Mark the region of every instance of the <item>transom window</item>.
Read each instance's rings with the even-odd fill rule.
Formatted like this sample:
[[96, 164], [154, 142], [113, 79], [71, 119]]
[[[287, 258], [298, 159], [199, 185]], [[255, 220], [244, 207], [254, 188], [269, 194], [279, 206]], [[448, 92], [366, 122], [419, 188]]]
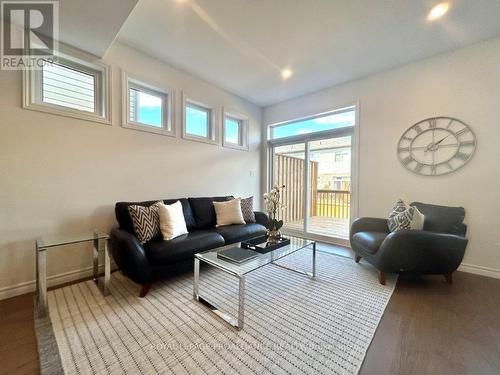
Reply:
[[223, 146], [232, 148], [241, 149], [248, 149], [248, 117], [243, 115], [231, 112], [224, 112], [223, 139]]
[[186, 104], [186, 120], [185, 118], [186, 126], [186, 134], [192, 136], [208, 138], [210, 130], [210, 124], [211, 110], [191, 103]]
[[225, 122], [225, 142], [232, 144], [240, 144], [241, 142], [242, 125], [243, 120], [236, 119], [226, 115]]
[[189, 98], [184, 94], [182, 96], [182, 137], [186, 139], [194, 140], [213, 144], [217, 144], [217, 125], [216, 121], [217, 117], [217, 108]]
[[355, 107], [349, 107], [343, 109], [314, 116], [298, 120], [291, 121], [270, 126], [270, 139], [277, 139], [330, 130], [347, 127], [351, 127], [355, 126]]
[[43, 66], [42, 71], [42, 102], [89, 112], [96, 113], [96, 97], [97, 87], [96, 87], [98, 72], [91, 72], [87, 70], [78, 70], [74, 67], [54, 63]]
[[109, 87], [109, 67], [95, 61], [81, 52], [70, 55], [63, 52], [56, 62], [48, 62], [39, 69], [35, 70], [25, 70], [23, 74], [25, 78], [24, 83], [23, 107], [44, 112], [111, 124], [111, 118], [110, 103], [108, 99]]
[[163, 119], [162, 111], [163, 107], [163, 99], [161, 95], [150, 94], [137, 88], [129, 88], [129, 101], [130, 105], [129, 110], [129, 120], [135, 122], [160, 128], [162, 127]]
[[173, 135], [172, 118], [171, 91], [167, 89], [161, 89], [130, 77], [124, 72], [123, 77], [124, 90], [123, 94], [124, 120], [123, 126], [132, 129], [151, 132], [166, 135]]

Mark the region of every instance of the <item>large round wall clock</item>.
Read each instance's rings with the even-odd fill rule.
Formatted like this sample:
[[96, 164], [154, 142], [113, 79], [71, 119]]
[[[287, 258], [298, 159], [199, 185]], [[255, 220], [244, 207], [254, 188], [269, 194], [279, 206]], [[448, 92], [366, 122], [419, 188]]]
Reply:
[[410, 127], [401, 137], [398, 146], [398, 157], [403, 166], [412, 172], [428, 176], [444, 175], [457, 170], [465, 165], [473, 157], [476, 147], [476, 139], [474, 134], [468, 125], [458, 119], [447, 117], [433, 117], [419, 122]]

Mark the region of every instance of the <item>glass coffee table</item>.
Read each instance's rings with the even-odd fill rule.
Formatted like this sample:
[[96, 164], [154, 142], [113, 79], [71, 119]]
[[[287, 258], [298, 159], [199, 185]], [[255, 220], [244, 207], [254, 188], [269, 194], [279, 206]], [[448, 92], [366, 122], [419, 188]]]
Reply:
[[[193, 295], [194, 299], [207, 306], [217, 315], [234, 327], [241, 330], [244, 325], [245, 275], [262, 267], [270, 264], [306, 275], [312, 278], [316, 277], [316, 242], [300, 238], [287, 236], [290, 240], [290, 244], [260, 255], [246, 262], [239, 264], [224, 260], [217, 257], [217, 253], [222, 250], [240, 245], [236, 243], [201, 253], [195, 254]], [[238, 314], [237, 318], [223, 311], [214, 304], [199, 294], [200, 268], [200, 261], [234, 276], [239, 279], [239, 289]], [[311, 272], [292, 268], [276, 263], [276, 261], [307, 247], [312, 247], [312, 268]]]

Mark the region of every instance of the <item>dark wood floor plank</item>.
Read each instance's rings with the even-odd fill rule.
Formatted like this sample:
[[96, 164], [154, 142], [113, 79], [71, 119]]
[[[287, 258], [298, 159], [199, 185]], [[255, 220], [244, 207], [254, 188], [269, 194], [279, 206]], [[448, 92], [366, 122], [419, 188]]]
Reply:
[[[454, 276], [453, 284], [447, 284], [442, 276], [408, 277], [401, 276], [365, 358], [360, 374], [365, 375], [393, 374], [408, 375], [437, 374], [441, 375], [478, 374], [500, 374], [500, 291], [500, 280], [458, 272]], [[31, 294], [0, 301], [0, 374], [39, 374], [39, 368], [33, 317], [33, 295]], [[349, 250], [324, 246], [322, 250], [349, 256]]]
[[0, 301], [0, 374], [39, 374], [40, 371], [39, 366], [37, 346], [34, 328], [33, 307], [33, 293], [24, 295]]

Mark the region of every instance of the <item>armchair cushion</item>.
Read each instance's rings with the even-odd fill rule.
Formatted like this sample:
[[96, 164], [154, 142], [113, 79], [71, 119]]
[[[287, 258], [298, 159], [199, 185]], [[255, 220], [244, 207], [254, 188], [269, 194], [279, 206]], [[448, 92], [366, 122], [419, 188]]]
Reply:
[[380, 246], [387, 236], [388, 234], [385, 232], [358, 232], [353, 235], [353, 241], [355, 241], [357, 246], [361, 247], [365, 251], [372, 254], [377, 252]]
[[417, 207], [420, 212], [425, 216], [424, 229], [426, 231], [441, 233], [449, 233], [459, 235], [463, 235], [464, 231], [462, 223], [463, 223], [465, 216], [465, 209], [462, 207], [452, 207], [440, 206], [418, 202], [415, 202], [410, 205]]

